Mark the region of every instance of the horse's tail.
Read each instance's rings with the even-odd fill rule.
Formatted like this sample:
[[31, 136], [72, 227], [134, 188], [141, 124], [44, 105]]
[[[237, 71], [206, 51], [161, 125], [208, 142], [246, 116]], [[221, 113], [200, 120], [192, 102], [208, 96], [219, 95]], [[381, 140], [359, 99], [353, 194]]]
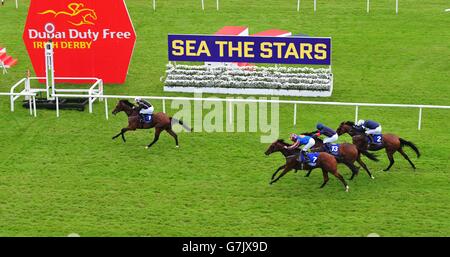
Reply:
[[177, 118], [170, 117], [171, 123], [172, 124], [177, 123], [179, 124], [188, 131], [191, 132], [192, 130], [189, 126], [185, 125], [183, 121], [181, 120], [175, 119]]
[[406, 145], [407, 146], [411, 147], [413, 149], [417, 156], [417, 158], [419, 158], [421, 154], [420, 154], [419, 150], [415, 144], [409, 141], [405, 140], [401, 138], [399, 138], [401, 146], [402, 147]]
[[360, 150], [360, 153], [367, 157], [369, 159], [373, 161], [378, 162], [379, 160], [376, 155], [376, 154], [368, 152], [367, 150]]

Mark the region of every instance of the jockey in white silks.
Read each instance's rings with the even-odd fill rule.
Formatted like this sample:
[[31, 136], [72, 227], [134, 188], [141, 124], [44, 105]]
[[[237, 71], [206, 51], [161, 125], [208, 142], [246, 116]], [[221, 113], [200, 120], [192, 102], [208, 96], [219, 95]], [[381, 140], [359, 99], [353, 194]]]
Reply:
[[150, 123], [152, 119], [152, 115], [154, 110], [154, 107], [148, 102], [140, 98], [136, 98], [135, 101], [138, 106], [139, 112], [141, 119], [144, 123]]

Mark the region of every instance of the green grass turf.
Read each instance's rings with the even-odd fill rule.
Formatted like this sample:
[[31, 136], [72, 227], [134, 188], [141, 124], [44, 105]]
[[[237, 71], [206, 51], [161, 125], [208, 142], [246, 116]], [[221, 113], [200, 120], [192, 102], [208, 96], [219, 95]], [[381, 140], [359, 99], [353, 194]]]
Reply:
[[[175, 149], [173, 139], [165, 133], [151, 150], [143, 150], [154, 134], [147, 131], [130, 133], [126, 144], [110, 139], [126, 123], [122, 114], [105, 122], [102, 104], [95, 104], [93, 114], [64, 110], [58, 120], [53, 111], [38, 110], [38, 118], [32, 118], [18, 103], [16, 113], [10, 113], [8, 98], [0, 97], [0, 236], [65, 236], [73, 232], [85, 236], [364, 236], [373, 232], [385, 236], [448, 236], [450, 231], [450, 176], [448, 131], [450, 131], [449, 110], [423, 110], [423, 130], [417, 131], [418, 109], [360, 108], [360, 116], [381, 121], [385, 132], [392, 132], [416, 143], [424, 156], [417, 160], [411, 149], [406, 151], [418, 167], [415, 173], [398, 153], [391, 173], [380, 172], [389, 162], [382, 151], [379, 163], [366, 161], [377, 179], [372, 180], [362, 171], [350, 184], [350, 192], [345, 194], [340, 183], [332, 176], [325, 189], [319, 189], [322, 179], [321, 171], [315, 170], [309, 178], [303, 178], [304, 173], [289, 173], [275, 185], [268, 186], [270, 175], [283, 161], [281, 155], [263, 156], [267, 145], [260, 143], [260, 133], [180, 133], [181, 149]], [[224, 25], [245, 25], [250, 27], [250, 33], [272, 28], [285, 29], [314, 36], [331, 36], [333, 40], [333, 69], [335, 80], [333, 96], [325, 99], [285, 98], [292, 99], [384, 103], [400, 103], [450, 105], [448, 81], [450, 77], [450, 15], [443, 10], [449, 7], [446, 0], [430, 1], [401, 0], [399, 15], [395, 15], [394, 1], [385, 0], [373, 1], [370, 15], [365, 13], [365, 1], [335, 1], [319, 2], [317, 14], [313, 13], [312, 1], [302, 1], [302, 12], [297, 14], [295, 0], [222, 1], [220, 13], [214, 10], [215, 1], [206, 1], [207, 11], [201, 11], [200, 1], [173, 0], [159, 1], [157, 12], [152, 11], [150, 0], [128, 0], [127, 4], [135, 26], [138, 38], [126, 85], [109, 85], [105, 91], [109, 94], [190, 96], [185, 94], [164, 93], [159, 78], [163, 75], [167, 58], [167, 33], [212, 33]], [[19, 59], [19, 63], [0, 79], [0, 91], [7, 91], [31, 66], [21, 39], [27, 10], [25, 2], [16, 10], [12, 1], [7, 1], [6, 6], [0, 8], [0, 44], [8, 48], [8, 53]], [[354, 109], [349, 107], [300, 106], [297, 129], [292, 127], [293, 107], [280, 106], [280, 136], [286, 138], [289, 132], [311, 130], [318, 120], [335, 127], [342, 121], [354, 119]], [[340, 169], [347, 179], [351, 172], [343, 165]], [[343, 136], [340, 141], [350, 141], [349, 136]], [[177, 111], [168, 109], [171, 114]]]

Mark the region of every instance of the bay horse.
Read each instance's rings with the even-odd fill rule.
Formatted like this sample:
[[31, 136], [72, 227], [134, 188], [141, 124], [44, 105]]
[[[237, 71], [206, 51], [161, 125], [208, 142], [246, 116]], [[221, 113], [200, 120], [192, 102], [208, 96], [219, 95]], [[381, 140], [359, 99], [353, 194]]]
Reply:
[[415, 171], [416, 168], [415, 166], [403, 149], [404, 146], [407, 146], [413, 149], [419, 159], [420, 155], [419, 150], [415, 144], [411, 142], [401, 138], [396, 135], [392, 134], [383, 134], [382, 143], [380, 144], [369, 144], [368, 137], [363, 130], [358, 127], [356, 127], [354, 122], [346, 121], [341, 123], [336, 132], [340, 135], [347, 133], [352, 137], [353, 144], [357, 146], [360, 151], [376, 151], [380, 150], [384, 148], [386, 152], [388, 158], [390, 162], [388, 166], [384, 171], [389, 171], [395, 161], [394, 162], [393, 154], [398, 151], [410, 164]]
[[[362, 161], [361, 156], [361, 152], [356, 145], [348, 143], [339, 143], [339, 156], [334, 155], [338, 163], [342, 163], [348, 167], [352, 171], [352, 175], [350, 180], [353, 180], [354, 176], [359, 173], [359, 169], [354, 165], [355, 161], [360, 164], [367, 173], [370, 178], [374, 179], [374, 177], [371, 173], [366, 164]], [[313, 151], [328, 152], [322, 139], [314, 135], [314, 133], [302, 133], [306, 135], [313, 137], [316, 143], [310, 150]], [[370, 153], [366, 151], [365, 154], [369, 159], [377, 162], [379, 161], [375, 154]], [[310, 170], [306, 175], [308, 178], [312, 170]]]
[[[321, 168], [323, 173], [324, 180], [320, 188], [322, 188], [326, 185], [329, 180], [328, 173], [332, 174], [340, 180], [343, 184], [346, 192], [348, 193], [349, 187], [342, 175], [338, 172], [337, 167], [337, 162], [335, 158], [331, 155], [325, 152], [320, 152], [316, 162], [316, 166], [313, 167], [307, 164], [302, 165], [298, 160], [299, 155], [299, 150], [295, 149], [285, 149], [284, 146], [290, 146], [290, 144], [286, 143], [281, 138], [271, 144], [265, 152], [265, 155], [269, 155], [275, 152], [281, 152], [286, 158], [286, 163], [278, 168], [272, 176], [270, 184], [272, 184], [276, 182], [288, 172], [293, 169], [298, 169], [311, 170], [317, 168]], [[275, 177], [280, 170], [284, 170], [276, 179]]]
[[155, 128], [155, 133], [154, 140], [146, 147], [147, 149], [157, 142], [162, 131], [166, 131], [175, 139], [176, 147], [179, 148], [178, 138], [177, 134], [172, 130], [172, 124], [178, 123], [184, 127], [188, 131], [193, 131], [189, 127], [184, 124], [183, 121], [170, 117], [166, 114], [162, 112], [155, 113], [152, 115], [152, 119], [150, 123], [142, 123], [140, 120], [139, 111], [134, 104], [131, 103], [127, 100], [120, 100], [117, 104], [115, 108], [112, 112], [113, 116], [120, 112], [125, 112], [128, 117], [128, 126], [121, 129], [121, 132], [116, 135], [111, 139], [115, 140], [118, 136], [122, 136], [123, 141], [126, 142], [124, 134], [128, 131], [133, 131], [137, 129], [148, 129]]

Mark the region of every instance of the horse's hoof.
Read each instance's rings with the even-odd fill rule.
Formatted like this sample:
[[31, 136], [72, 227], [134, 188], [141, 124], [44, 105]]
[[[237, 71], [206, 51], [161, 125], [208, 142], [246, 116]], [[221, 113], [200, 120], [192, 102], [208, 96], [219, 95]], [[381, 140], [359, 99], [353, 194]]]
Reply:
[[179, 145], [176, 145], [176, 148], [179, 148]]
[[345, 188], [345, 192], [349, 192], [349, 187], [348, 184]]
[[375, 179], [375, 177], [373, 176], [371, 176], [371, 179]]
[[148, 145], [147, 147], [146, 145], [145, 149], [149, 149]]

